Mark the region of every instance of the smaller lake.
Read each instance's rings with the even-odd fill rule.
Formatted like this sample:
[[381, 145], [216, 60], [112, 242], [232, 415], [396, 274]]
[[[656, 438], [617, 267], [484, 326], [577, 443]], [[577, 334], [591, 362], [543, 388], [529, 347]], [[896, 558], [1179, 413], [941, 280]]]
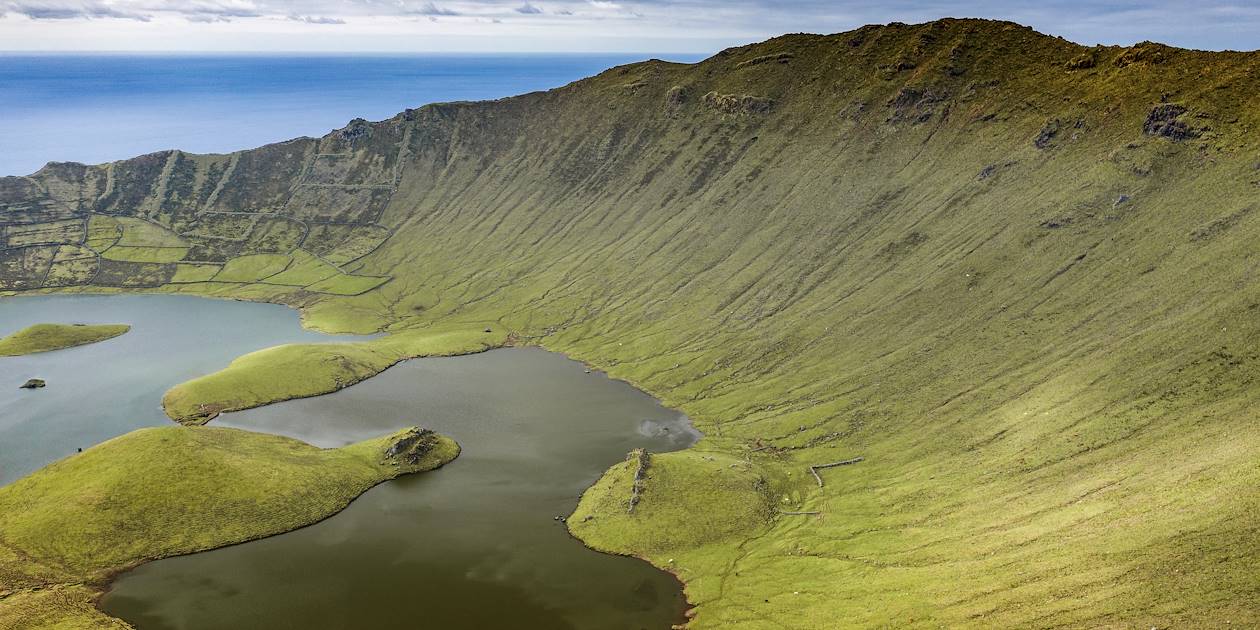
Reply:
[[[100, 343], [44, 353], [15, 357], [0, 357], [0, 485], [7, 484], [43, 466], [88, 447], [139, 428], [170, 423], [160, 407], [161, 397], [172, 385], [219, 370], [242, 354], [283, 343], [345, 341], [363, 337], [331, 336], [301, 329], [298, 312], [283, 306], [171, 295], [28, 296], [0, 298], [0, 338], [35, 323], [124, 323], [133, 326], [129, 333]], [[45, 378], [49, 386], [38, 390], [21, 390], [17, 387], [31, 377]]]
[[582, 491], [634, 447], [660, 452], [687, 447], [698, 437], [686, 417], [623, 382], [612, 380], [560, 355], [533, 348], [511, 348], [460, 357], [413, 359], [341, 392], [221, 416], [214, 424], [287, 435], [325, 447], [339, 446], [417, 424], [454, 437], [464, 448], [460, 457], [442, 469], [388, 482], [367, 492], [338, 515], [307, 528], [250, 543], [148, 563], [120, 576], [100, 603], [102, 610], [144, 629], [290, 628], [315, 629], [422, 627], [543, 629], [588, 628], [666, 628], [681, 621], [685, 603], [677, 580], [639, 560], [596, 553], [574, 540], [554, 517], [571, 513]]

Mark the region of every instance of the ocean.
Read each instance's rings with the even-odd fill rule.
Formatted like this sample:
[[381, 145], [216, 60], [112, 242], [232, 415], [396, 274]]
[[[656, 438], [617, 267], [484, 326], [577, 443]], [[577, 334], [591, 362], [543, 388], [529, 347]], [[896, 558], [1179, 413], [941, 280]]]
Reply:
[[[408, 108], [434, 102], [491, 99], [557, 87], [614, 66], [648, 58], [654, 55], [419, 55], [396, 56], [342, 55], [270, 55], [0, 54], [0, 176], [30, 174], [49, 161], [100, 163], [171, 148], [200, 153], [223, 153], [300, 136], [320, 136], [358, 117], [379, 121]], [[672, 61], [691, 62], [702, 58], [697, 55], [655, 55]]]

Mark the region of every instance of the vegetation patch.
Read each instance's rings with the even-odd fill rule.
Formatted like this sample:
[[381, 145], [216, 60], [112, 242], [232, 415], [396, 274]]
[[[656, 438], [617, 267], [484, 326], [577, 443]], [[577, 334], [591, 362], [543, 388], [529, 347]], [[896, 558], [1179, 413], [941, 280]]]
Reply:
[[751, 463], [720, 454], [683, 451], [648, 456], [637, 452], [631, 454], [626, 461], [610, 468], [598, 482], [586, 491], [568, 523], [573, 533], [592, 547], [651, 558], [682, 548], [702, 546], [740, 535], [752, 535], [769, 525], [773, 516], [773, 506], [765, 480]]
[[292, 260], [289, 256], [280, 254], [256, 254], [230, 259], [215, 276], [213, 280], [217, 282], [225, 282], [248, 283], [259, 281], [282, 272], [291, 264]]
[[101, 215], [92, 215], [89, 220], [85, 245], [97, 252], [102, 252], [108, 249], [118, 242], [122, 234], [122, 228], [117, 218]]
[[46, 276], [44, 285], [48, 287], [73, 286], [89, 284], [94, 277], [99, 266], [99, 256], [89, 248], [79, 245], [61, 245], [57, 250]]
[[112, 325], [54, 324], [36, 324], [14, 333], [0, 340], [0, 356], [16, 356], [50, 351], [99, 342], [122, 335], [130, 330], [130, 326], [121, 324]]
[[270, 283], [303, 287], [308, 286], [341, 274], [340, 270], [336, 267], [303, 250], [298, 250], [292, 253], [293, 264], [282, 272], [267, 279]]
[[126, 246], [119, 244], [108, 248], [101, 255], [104, 259], [120, 261], [151, 263], [169, 263], [181, 260], [185, 257], [188, 251], [188, 247], [161, 247], [139, 246]]
[[7, 246], [11, 247], [82, 242], [85, 237], [85, 222], [78, 219], [60, 221], [23, 225], [12, 225], [2, 228]]
[[735, 68], [744, 68], [769, 63], [776, 63], [785, 64], [795, 58], [795, 54], [790, 52], [781, 52], [773, 54], [763, 55], [738, 63]]
[[350, 296], [362, 294], [375, 288], [388, 281], [389, 277], [377, 277], [340, 274], [335, 276], [319, 281], [306, 288], [311, 291], [329, 294]]
[[311, 225], [309, 234], [304, 243], [305, 248], [326, 260], [339, 265], [358, 259], [374, 250], [389, 237], [390, 231], [386, 228], [376, 225], [363, 225], [316, 223]]
[[131, 247], [176, 248], [188, 248], [188, 243], [173, 231], [165, 227], [143, 219], [132, 217], [120, 216], [114, 218], [123, 231], [117, 245]]
[[11, 249], [0, 250], [0, 289], [30, 289], [42, 286], [59, 247], [53, 246], [34, 246]]
[[254, 249], [259, 252], [288, 254], [297, 248], [305, 236], [305, 225], [301, 222], [283, 217], [262, 217], [247, 237]]
[[95, 285], [108, 287], [127, 288], [153, 288], [169, 283], [176, 273], [176, 264], [163, 263], [122, 261], [102, 259], [99, 263], [98, 270], [92, 281]]
[[247, 409], [285, 400], [318, 395], [342, 389], [376, 374], [404, 359], [426, 356], [442, 356], [473, 353], [501, 345], [506, 337], [502, 331], [483, 327], [453, 326], [441, 329], [410, 331], [364, 342], [317, 344], [292, 344], [273, 347], [242, 356], [220, 371], [173, 387], [163, 397], [163, 406], [168, 416], [180, 423], [191, 425], [204, 424], [222, 412]]
[[175, 266], [176, 270], [170, 281], [172, 284], [183, 283], [189, 283], [206, 282], [212, 280], [219, 272], [222, 268], [222, 265], [202, 263], [182, 263]]

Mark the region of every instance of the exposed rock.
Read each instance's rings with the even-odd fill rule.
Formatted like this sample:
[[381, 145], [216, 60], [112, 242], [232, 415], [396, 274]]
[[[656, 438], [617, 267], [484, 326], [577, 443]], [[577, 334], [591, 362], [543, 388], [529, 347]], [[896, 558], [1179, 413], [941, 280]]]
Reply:
[[386, 459], [400, 459], [405, 463], [413, 465], [418, 463], [422, 457], [432, 449], [437, 440], [437, 434], [431, 430], [412, 427], [385, 450]]
[[1117, 67], [1125, 67], [1136, 64], [1159, 65], [1168, 59], [1171, 48], [1162, 44], [1146, 41], [1135, 45], [1125, 50], [1114, 62]]
[[46, 382], [42, 379], [37, 378], [33, 378], [26, 381], [20, 388], [25, 389], [34, 389], [43, 388], [46, 386]]
[[703, 96], [704, 103], [711, 108], [728, 114], [747, 115], [758, 114], [762, 115], [770, 113], [775, 108], [775, 100], [768, 98], [748, 95], [726, 94], [719, 94], [715, 92], [709, 92]]
[[897, 240], [888, 243], [878, 251], [877, 257], [885, 261], [891, 262], [904, 257], [928, 241], [928, 236], [916, 231], [912, 232]]
[[1094, 68], [1096, 66], [1097, 60], [1095, 51], [1091, 50], [1072, 59], [1065, 63], [1065, 67], [1069, 70], [1078, 70]]
[[762, 64], [775, 62], [785, 64], [795, 57], [794, 53], [785, 52], [781, 53], [764, 55], [738, 63], [735, 67], [738, 69]]
[[340, 131], [340, 135], [344, 140], [351, 141], [366, 137], [371, 134], [371, 124], [367, 121], [360, 118], [356, 118]]
[[907, 87], [903, 87], [887, 104], [893, 110], [893, 114], [885, 122], [895, 122], [909, 120], [915, 124], [925, 122], [931, 118], [935, 111], [935, 106], [945, 101], [948, 95], [930, 90]]
[[879, 67], [885, 79], [890, 79], [897, 74], [904, 71], [914, 69], [918, 66], [914, 61], [903, 57], [890, 64], [883, 65]]
[[1203, 241], [1208, 240], [1225, 233], [1232, 229], [1255, 210], [1260, 206], [1248, 206], [1226, 216], [1214, 220], [1209, 223], [1194, 230], [1191, 234], [1191, 239], [1195, 241]]
[[893, 98], [888, 101], [888, 106], [897, 109], [903, 109], [913, 106], [925, 98], [926, 92], [916, 88], [902, 87]]
[[635, 474], [633, 479], [632, 492], [629, 502], [628, 513], [633, 513], [638, 503], [640, 502], [647, 478], [647, 471], [650, 465], [650, 454], [644, 449], [640, 448], [634, 450], [628, 455], [628, 459], [635, 462], [636, 466]]
[[689, 101], [690, 91], [686, 86], [676, 85], [668, 90], [666, 94], [666, 112], [669, 117], [677, 117], [681, 108]]
[[1061, 129], [1061, 120], [1055, 119], [1045, 125], [1034, 140], [1034, 146], [1039, 149], [1046, 149], [1050, 147]]
[[1186, 107], [1171, 103], [1164, 103], [1154, 107], [1149, 114], [1143, 125], [1143, 133], [1149, 136], [1164, 137], [1174, 141], [1181, 141], [1200, 137], [1203, 130], [1194, 128], [1179, 118], [1187, 111]]

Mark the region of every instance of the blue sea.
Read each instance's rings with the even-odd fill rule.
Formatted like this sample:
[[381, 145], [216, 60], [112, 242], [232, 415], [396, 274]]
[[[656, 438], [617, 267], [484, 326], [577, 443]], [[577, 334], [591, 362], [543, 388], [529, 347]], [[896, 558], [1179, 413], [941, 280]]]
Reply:
[[[319, 136], [358, 117], [374, 120], [386, 119], [405, 109], [433, 102], [491, 99], [557, 87], [616, 65], [646, 59], [653, 55], [470, 55], [350, 56], [154, 55], [0, 54], [0, 176], [30, 174], [49, 161], [105, 162], [174, 147], [193, 152], [227, 152], [300, 136]], [[696, 62], [698, 55], [655, 55], [673, 61]]]

